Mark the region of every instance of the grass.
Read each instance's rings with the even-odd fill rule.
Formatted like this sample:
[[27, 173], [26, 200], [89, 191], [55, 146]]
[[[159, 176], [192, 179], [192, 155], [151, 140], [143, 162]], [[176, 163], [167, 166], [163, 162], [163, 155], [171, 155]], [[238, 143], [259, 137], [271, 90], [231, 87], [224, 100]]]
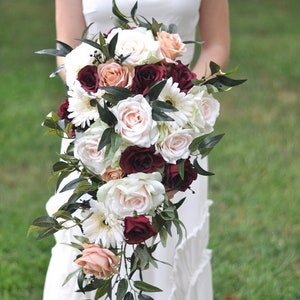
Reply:
[[[300, 209], [299, 162], [299, 147], [300, 133], [298, 125], [300, 115], [299, 96], [300, 69], [297, 62], [300, 49], [298, 29], [300, 25], [298, 14], [300, 7], [299, 0], [283, 1], [279, 0], [251, 1], [231, 0], [232, 52], [230, 66], [240, 65], [239, 77], [248, 78], [248, 82], [229, 93], [220, 95], [222, 110], [216, 129], [216, 133], [225, 132], [226, 136], [210, 156], [210, 168], [217, 174], [210, 178], [210, 197], [215, 200], [211, 212], [211, 233], [210, 246], [213, 250], [213, 265], [215, 300], [291, 300], [300, 299], [300, 230], [299, 213]], [[59, 104], [65, 93], [59, 80], [46, 78], [54, 68], [54, 58], [34, 55], [34, 51], [53, 46], [55, 37], [54, 28], [54, 10], [53, 1], [31, 0], [0, 2], [1, 15], [0, 48], [1, 69], [0, 78], [0, 139], [1, 143], [0, 152], [1, 169], [0, 176], [0, 279], [0, 299], [6, 300], [23, 299], [41, 299], [44, 279], [53, 239], [47, 239], [37, 242], [33, 236], [26, 237], [27, 229], [32, 219], [44, 213], [44, 206], [52, 191], [47, 188], [47, 181], [59, 147], [58, 139], [46, 137], [40, 125], [45, 115]]]

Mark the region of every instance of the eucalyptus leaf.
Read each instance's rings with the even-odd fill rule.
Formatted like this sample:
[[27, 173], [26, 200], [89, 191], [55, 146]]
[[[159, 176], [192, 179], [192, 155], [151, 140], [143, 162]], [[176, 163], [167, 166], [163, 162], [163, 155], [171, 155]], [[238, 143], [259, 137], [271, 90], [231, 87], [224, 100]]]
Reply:
[[124, 296], [125, 297], [128, 287], [128, 283], [126, 279], [124, 278], [122, 278], [118, 285], [117, 291], [117, 295], [116, 300], [123, 300]]
[[111, 143], [111, 136], [113, 133], [113, 129], [111, 128], [106, 128], [103, 133], [100, 140], [98, 147], [97, 151], [98, 150], [99, 151], [109, 144]]
[[107, 280], [100, 279], [98, 280], [97, 281], [97, 290], [96, 294], [95, 299], [99, 299], [103, 296], [107, 294], [111, 294], [112, 287], [111, 286], [111, 279]]
[[156, 121], [174, 121], [174, 119], [169, 116], [165, 113], [160, 110], [159, 108], [155, 107], [153, 108], [152, 109], [152, 119]]
[[49, 77], [52, 78], [56, 77], [60, 72], [61, 71], [64, 69], [64, 64], [62, 64], [56, 68], [55, 71], [50, 74]]
[[210, 61], [209, 66], [210, 66], [211, 74], [215, 74], [219, 72], [221, 69], [219, 65], [212, 61]]
[[162, 80], [152, 85], [149, 90], [148, 95], [150, 101], [153, 101], [158, 99], [158, 97], [160, 94], [166, 83], [166, 80]]
[[93, 41], [89, 39], [84, 38], [80, 38], [79, 41], [82, 41], [80, 42], [85, 43], [93, 47], [94, 48], [98, 49], [98, 50], [102, 51], [102, 46], [96, 42]]
[[113, 125], [117, 124], [117, 119], [114, 114], [110, 111], [105, 101], [103, 107], [96, 101], [96, 103], [101, 120], [110, 126], [115, 126]]
[[178, 111], [178, 109], [174, 107], [171, 103], [163, 101], [156, 100], [152, 102], [152, 108], [159, 109], [160, 111], [167, 112], [173, 112]]
[[136, 14], [138, 6], [138, 3], [137, 0], [131, 10], [130, 14], [132, 19], [136, 22]]
[[57, 40], [56, 39], [56, 43], [58, 48], [59, 49], [65, 53], [65, 55], [71, 52], [74, 49], [71, 46], [61, 41]]
[[85, 275], [81, 269], [77, 276], [77, 283], [79, 288], [81, 292], [85, 294], [85, 293], [83, 285], [85, 277]]
[[134, 287], [142, 291], [149, 292], [160, 292], [163, 291], [159, 288], [142, 281], [134, 281]]
[[196, 158], [193, 163], [193, 165], [199, 175], [207, 176], [211, 176], [215, 174], [213, 173], [212, 173], [203, 169], [198, 162]]
[[115, 55], [115, 49], [117, 44], [118, 38], [118, 34], [115, 34], [111, 40], [108, 47], [109, 52], [109, 56], [111, 56], [108, 58], [113, 58]]
[[86, 181], [86, 179], [81, 177], [77, 177], [79, 178], [76, 178], [72, 180], [65, 185], [60, 192], [64, 192], [68, 190], [71, 190], [76, 188], [80, 182], [85, 181]]
[[49, 236], [52, 235], [57, 232], [60, 228], [48, 227], [50, 228], [45, 229], [43, 232], [38, 235], [37, 239], [39, 240]]
[[177, 161], [178, 174], [179, 173], [181, 179], [183, 180], [184, 178], [184, 165], [185, 161], [183, 160], [179, 160], [180, 161]]
[[116, 104], [121, 100], [123, 100], [133, 96], [135, 95], [128, 89], [122, 87], [114, 86], [104, 86], [100, 88], [104, 90], [113, 96], [115, 100], [116, 101], [111, 103]]
[[203, 157], [207, 156], [210, 152], [222, 138], [225, 135], [223, 134], [218, 134], [220, 135], [212, 136], [208, 136], [204, 138], [201, 142], [200, 144], [199, 142], [198, 149], [199, 151], [202, 156]]
[[124, 300], [134, 300], [134, 297], [132, 293], [131, 292], [127, 292], [124, 298]]
[[56, 56], [61, 56], [61, 57], [65, 56], [65, 55], [64, 51], [62, 51], [58, 49], [44, 49], [40, 50], [34, 52], [37, 54], [46, 55], [54, 56], [58, 57]]
[[58, 212], [57, 210], [53, 216], [55, 216], [57, 218], [61, 218], [65, 220], [73, 220], [73, 217], [70, 212], [69, 212], [65, 210], [58, 210]]
[[55, 218], [48, 216], [42, 216], [40, 217], [39, 217], [34, 220], [33, 219], [32, 225], [43, 228], [47, 228], [57, 226], [59, 226], [59, 224], [56, 220]]
[[69, 164], [63, 161], [59, 161], [55, 163], [52, 167], [53, 172], [59, 172], [61, 171], [69, 168]]
[[138, 297], [139, 300], [155, 300], [155, 299], [147, 295], [143, 294], [139, 294]]
[[126, 16], [126, 15], [123, 14], [118, 7], [115, 0], [112, 0], [113, 7], [112, 10], [113, 14], [119, 19], [126, 24], [127, 23], [129, 22]]

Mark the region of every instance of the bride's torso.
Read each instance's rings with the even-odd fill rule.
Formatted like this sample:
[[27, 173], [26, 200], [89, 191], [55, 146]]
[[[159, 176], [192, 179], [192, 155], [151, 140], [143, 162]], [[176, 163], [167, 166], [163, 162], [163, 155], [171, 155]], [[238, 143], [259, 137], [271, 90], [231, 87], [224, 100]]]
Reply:
[[[172, 24], [176, 24], [178, 27], [178, 31], [183, 41], [191, 40], [195, 40], [195, 31], [199, 17], [199, 9], [201, 0], [163, 0], [165, 1], [157, 0], [139, 0], [137, 14], [146, 18], [151, 21], [152, 18], [167, 25]], [[83, 7], [83, 11], [87, 25], [93, 24], [90, 28], [91, 34], [95, 34], [100, 31], [104, 33], [110, 30], [113, 26], [112, 15], [113, 17], [112, 8], [112, 0], [83, 0], [82, 3]], [[121, 12], [129, 16], [131, 8], [135, 5], [136, 0], [117, 0], [116, 2]], [[189, 50], [186, 54], [183, 60], [186, 64], [190, 61], [193, 54], [192, 47], [188, 46]]]

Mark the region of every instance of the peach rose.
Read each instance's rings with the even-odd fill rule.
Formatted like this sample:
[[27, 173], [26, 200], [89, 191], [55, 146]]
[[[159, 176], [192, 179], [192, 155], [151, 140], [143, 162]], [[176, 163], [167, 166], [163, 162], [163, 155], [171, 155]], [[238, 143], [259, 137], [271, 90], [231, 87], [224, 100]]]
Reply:
[[114, 273], [118, 273], [118, 265], [120, 261], [119, 257], [115, 256], [114, 253], [107, 249], [102, 248], [98, 245], [94, 244], [83, 244], [84, 249], [82, 252], [82, 256], [74, 262], [83, 267], [83, 272], [86, 274], [91, 274], [98, 278], [105, 278], [110, 277]]
[[111, 180], [121, 179], [124, 175], [124, 172], [122, 170], [113, 168], [114, 167], [108, 166], [105, 171], [101, 176], [102, 179], [107, 182]]
[[132, 84], [132, 80], [133, 76], [132, 71], [126, 66], [122, 66], [117, 63], [113, 62], [105, 64], [100, 64], [98, 67], [99, 83], [100, 87], [103, 86], [117, 86], [126, 88], [130, 88]]
[[185, 44], [182, 41], [179, 35], [175, 33], [169, 33], [165, 31], [163, 31], [157, 33], [157, 40], [159, 41], [162, 54], [166, 58], [167, 62], [171, 60], [172, 61], [174, 61], [177, 57], [182, 55], [186, 50]]

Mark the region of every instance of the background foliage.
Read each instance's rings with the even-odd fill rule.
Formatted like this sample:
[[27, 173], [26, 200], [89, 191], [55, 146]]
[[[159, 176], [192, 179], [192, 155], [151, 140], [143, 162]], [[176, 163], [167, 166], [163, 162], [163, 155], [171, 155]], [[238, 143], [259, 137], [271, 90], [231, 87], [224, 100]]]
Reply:
[[[299, 16], [300, 4], [298, 0], [283, 1], [279, 0], [251, 1], [231, 0], [232, 56], [229, 68], [240, 64], [239, 77], [248, 78], [248, 82], [221, 97], [222, 109], [221, 117], [217, 123], [216, 133], [226, 132], [226, 136], [210, 156], [210, 168], [217, 174], [210, 179], [210, 197], [215, 200], [211, 212], [211, 235], [210, 246], [213, 250], [213, 264], [215, 299], [238, 300], [289, 300], [300, 299], [300, 230], [299, 213], [300, 209], [299, 160], [300, 131], [297, 127], [300, 115], [299, 94], [300, 69], [298, 63], [300, 50], [299, 35], [300, 20]], [[53, 191], [47, 184], [52, 163], [56, 160], [60, 142], [55, 137], [43, 136], [44, 130], [40, 125], [45, 115], [59, 104], [64, 97], [64, 89], [59, 79], [48, 79], [47, 75], [54, 70], [54, 58], [34, 55], [34, 51], [53, 47], [55, 38], [54, 19], [54, 1], [36, 0], [0, 1], [0, 40], [0, 58], [1, 62], [0, 83], [0, 166], [0, 299], [41, 299], [43, 283], [53, 238], [36, 242], [33, 236], [26, 237], [27, 229], [33, 218], [44, 213], [44, 205]]]

